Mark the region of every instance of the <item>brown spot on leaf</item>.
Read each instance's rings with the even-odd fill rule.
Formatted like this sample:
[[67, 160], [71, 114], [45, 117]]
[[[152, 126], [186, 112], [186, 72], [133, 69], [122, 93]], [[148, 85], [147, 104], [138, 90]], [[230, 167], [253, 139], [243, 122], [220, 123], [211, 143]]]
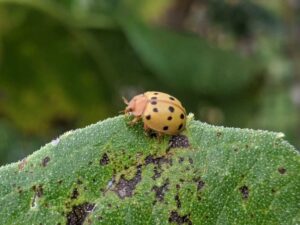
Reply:
[[17, 188], [18, 193], [21, 194], [22, 194], [23, 190], [19, 185]]
[[51, 157], [47, 156], [42, 160], [42, 166], [45, 167], [47, 166], [50, 160], [50, 158]]
[[32, 188], [33, 191], [35, 192], [32, 200], [31, 205], [33, 207], [37, 206], [36, 205], [37, 198], [38, 198], [42, 197], [43, 193], [43, 189], [42, 185], [37, 185], [39, 186], [34, 185]]
[[43, 188], [42, 185], [37, 185], [39, 186], [34, 185], [32, 188], [33, 191], [35, 192], [36, 196], [40, 198], [41, 197], [42, 197], [44, 190], [43, 192]]
[[190, 220], [188, 215], [186, 215], [180, 216], [178, 212], [176, 211], [171, 211], [169, 218], [169, 222], [172, 223], [172, 222], [177, 224], [180, 225], [184, 224], [191, 225], [192, 225], [192, 221]]
[[151, 164], [155, 164], [159, 166], [160, 166], [164, 163], [168, 163], [171, 164], [171, 160], [167, 158], [162, 156], [163, 157], [159, 157], [155, 158], [154, 156], [150, 155], [146, 157], [145, 160], [145, 164], [147, 165], [153, 163]]
[[284, 167], [280, 167], [279, 166], [278, 171], [280, 174], [285, 174], [286, 173], [286, 169]]
[[137, 166], [137, 171], [135, 175], [132, 179], [128, 180], [127, 181], [122, 174], [121, 177], [118, 183], [117, 183], [114, 191], [116, 192], [121, 199], [123, 199], [126, 197], [131, 197], [136, 186], [141, 180], [142, 176], [141, 178], [142, 171], [141, 170], [141, 165]]
[[201, 191], [205, 185], [205, 182], [199, 177], [192, 179], [196, 182], [197, 186], [197, 191]]
[[242, 198], [245, 200], [247, 200], [249, 196], [249, 188], [245, 185], [239, 188], [239, 189], [242, 195]]
[[187, 137], [188, 136], [182, 135], [175, 135], [177, 136], [172, 136], [170, 140], [169, 141], [169, 145], [167, 150], [170, 150], [172, 148], [188, 148], [190, 146], [189, 141]]
[[80, 205], [74, 206], [72, 207], [72, 211], [67, 214], [67, 225], [80, 225], [84, 223], [85, 219], [90, 212], [94, 209], [95, 204], [89, 203], [87, 202]]
[[162, 156], [163, 157], [159, 157], [155, 158], [154, 156], [150, 155], [145, 158], [145, 165], [151, 164], [151, 163], [155, 165], [154, 170], [153, 169], [154, 175], [152, 177], [153, 181], [154, 180], [160, 177], [163, 172], [162, 167], [161, 169], [162, 164], [167, 163], [171, 165], [172, 165], [172, 160]]
[[157, 166], [155, 166], [153, 171], [154, 173], [154, 175], [152, 177], [153, 180], [155, 180], [160, 177], [162, 172], [163, 172], [161, 168], [160, 170]]
[[166, 192], [167, 191], [168, 191], [169, 182], [168, 178], [161, 186], [153, 186], [152, 190], [155, 192], [155, 196], [158, 201], [162, 202], [164, 200], [164, 196]]
[[181, 208], [181, 202], [179, 196], [179, 194], [177, 193], [174, 198], [176, 202], [176, 205], [178, 209]]
[[77, 199], [77, 198], [79, 195], [78, 189], [76, 188], [74, 188], [70, 198], [73, 199]]
[[22, 159], [22, 160], [18, 165], [19, 172], [20, 171], [22, 171], [27, 163], [27, 159], [26, 158]]
[[104, 153], [102, 156], [102, 158], [100, 160], [100, 164], [101, 166], [105, 166], [105, 165], [109, 164], [110, 160], [107, 154], [108, 153]]

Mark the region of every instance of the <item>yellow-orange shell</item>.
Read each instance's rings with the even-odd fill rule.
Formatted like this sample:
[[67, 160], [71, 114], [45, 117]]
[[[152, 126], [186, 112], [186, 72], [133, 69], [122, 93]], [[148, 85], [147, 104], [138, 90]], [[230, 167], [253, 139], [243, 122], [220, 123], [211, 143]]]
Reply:
[[143, 94], [149, 99], [142, 114], [142, 118], [145, 125], [155, 131], [166, 134], [175, 135], [181, 132], [185, 128], [186, 122], [186, 111], [179, 100], [172, 96], [168, 94], [160, 92], [151, 91]]

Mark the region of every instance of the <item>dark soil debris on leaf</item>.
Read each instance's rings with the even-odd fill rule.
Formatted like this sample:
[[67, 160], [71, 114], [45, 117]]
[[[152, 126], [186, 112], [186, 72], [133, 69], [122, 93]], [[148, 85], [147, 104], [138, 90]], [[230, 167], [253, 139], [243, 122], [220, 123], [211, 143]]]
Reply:
[[105, 166], [103, 165], [108, 165], [110, 161], [109, 157], [108, 157], [107, 153], [105, 153], [101, 156], [103, 157], [100, 159], [100, 165]]
[[42, 166], [45, 167], [47, 166], [50, 160], [50, 158], [51, 157], [47, 156], [42, 160]]
[[169, 222], [172, 223], [172, 222], [177, 224], [180, 225], [184, 224], [191, 225], [192, 225], [192, 221], [190, 220], [188, 215], [185, 215], [181, 216], [175, 211], [171, 211], [169, 218]]
[[172, 148], [188, 148], [190, 146], [189, 141], [187, 136], [183, 135], [175, 135], [177, 136], [172, 136], [170, 140], [169, 141], [169, 146], [167, 150], [170, 150]]
[[142, 178], [141, 173], [142, 175], [141, 166], [140, 164], [138, 167], [137, 165], [137, 171], [135, 175], [132, 179], [128, 180], [127, 181], [124, 177], [124, 175], [122, 175], [119, 181], [116, 185], [114, 190], [122, 200], [123, 199], [126, 197], [131, 197], [136, 186], [141, 180]]
[[87, 202], [80, 205], [74, 206], [72, 207], [72, 211], [67, 214], [67, 225], [80, 225], [84, 223], [85, 219], [90, 212], [94, 209], [95, 204], [89, 203], [88, 204]]
[[280, 167], [279, 166], [278, 171], [280, 174], [285, 174], [286, 173], [286, 169], [284, 167]]
[[242, 197], [244, 200], [248, 199], [249, 195], [249, 188], [245, 185], [239, 188], [239, 189], [242, 195]]
[[168, 191], [169, 182], [168, 178], [164, 183], [163, 185], [159, 186], [154, 185], [152, 189], [155, 193], [155, 196], [158, 201], [162, 202], [164, 200], [164, 196], [167, 191]]

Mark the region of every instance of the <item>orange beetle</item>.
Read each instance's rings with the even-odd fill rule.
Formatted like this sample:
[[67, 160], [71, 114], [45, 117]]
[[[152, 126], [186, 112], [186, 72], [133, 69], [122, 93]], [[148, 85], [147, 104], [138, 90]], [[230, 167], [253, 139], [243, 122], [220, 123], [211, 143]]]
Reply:
[[153, 130], [160, 134], [165, 134], [174, 135], [178, 134], [185, 128], [186, 122], [186, 111], [179, 100], [172, 96], [168, 94], [160, 92], [151, 91], [136, 96], [132, 98], [129, 102], [124, 98], [124, 102], [128, 105], [125, 109], [125, 114], [132, 114], [135, 118], [131, 122], [131, 124], [135, 124], [137, 122], [141, 119], [143, 120], [145, 130]]

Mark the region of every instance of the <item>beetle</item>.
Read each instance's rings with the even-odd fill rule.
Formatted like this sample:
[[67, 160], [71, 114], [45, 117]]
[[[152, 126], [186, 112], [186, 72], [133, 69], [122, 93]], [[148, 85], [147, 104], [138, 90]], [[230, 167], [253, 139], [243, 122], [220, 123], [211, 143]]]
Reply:
[[186, 123], [186, 111], [179, 100], [172, 96], [168, 94], [162, 92], [154, 91], [149, 91], [135, 96], [129, 101], [123, 97], [124, 102], [128, 106], [124, 109], [125, 114], [130, 114], [134, 116], [134, 119], [129, 124], [135, 124], [142, 119], [144, 126], [145, 131], [152, 130], [156, 132], [160, 135], [164, 134], [173, 135], [179, 134], [180, 132], [184, 130]]

